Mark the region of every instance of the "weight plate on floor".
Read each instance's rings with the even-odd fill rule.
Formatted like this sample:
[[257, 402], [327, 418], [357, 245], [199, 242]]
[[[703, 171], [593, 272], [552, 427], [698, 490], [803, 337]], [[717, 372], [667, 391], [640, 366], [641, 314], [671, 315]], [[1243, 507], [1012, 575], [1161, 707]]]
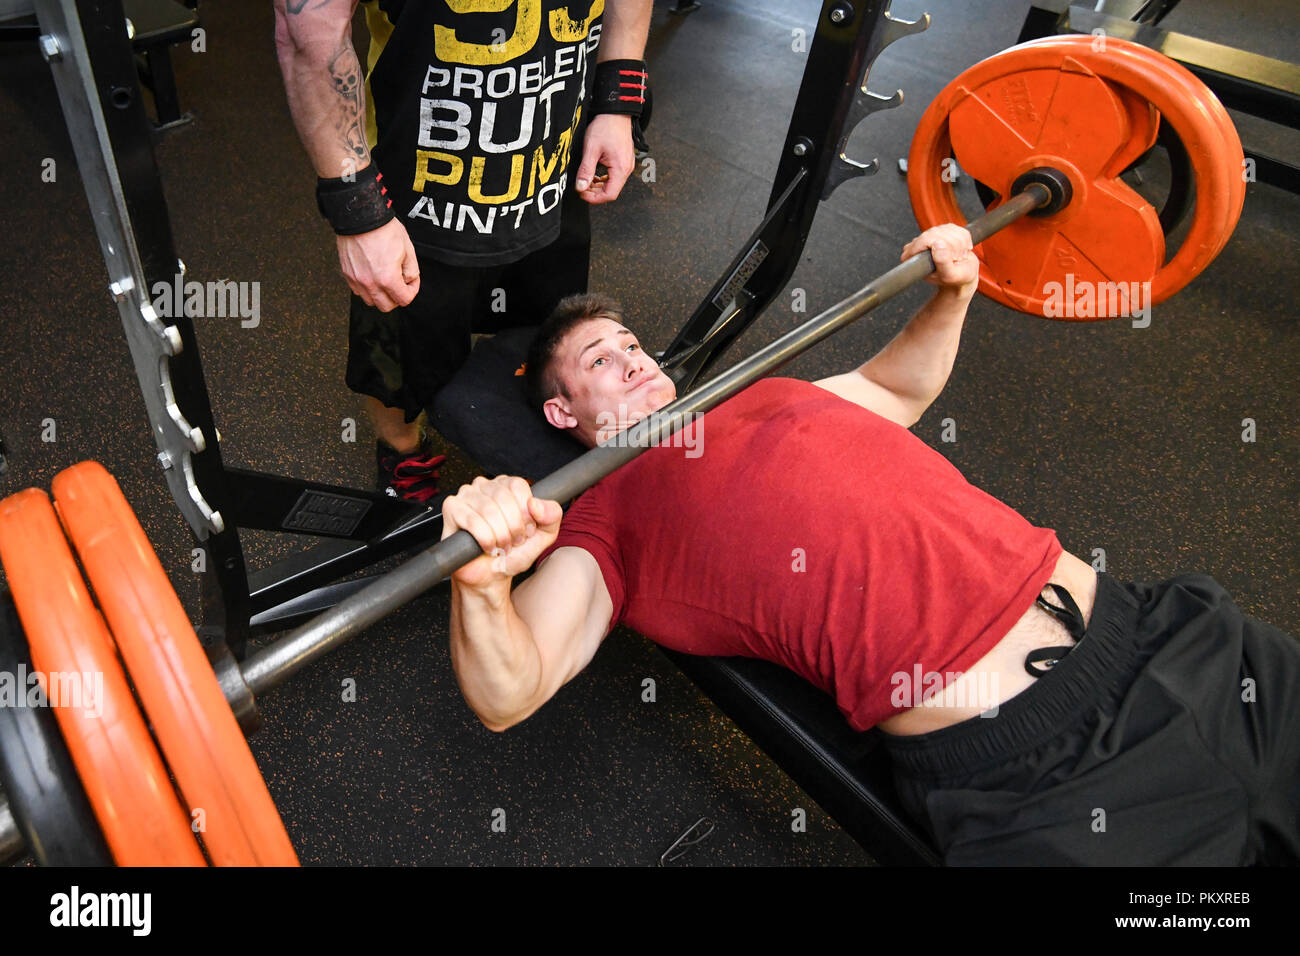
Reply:
[[0, 500], [0, 556], [29, 646], [34, 667], [48, 675], [80, 676], [82, 686], [92, 684], [94, 698], [62, 702], [52, 709], [115, 862], [124, 866], [205, 866], [206, 862], [160, 756], [129, 687], [107, 627], [92, 602], [49, 499], [34, 487]]
[[0, 783], [28, 850], [42, 866], [111, 866], [113, 862], [72, 761], [46, 697], [33, 684], [35, 672], [17, 614], [8, 592], [0, 592], [0, 680], [9, 685], [0, 690]]
[[99, 463], [87, 461], [62, 471], [53, 481], [55, 505], [115, 641], [163, 755], [188, 806], [203, 809], [202, 840], [214, 864], [234, 866], [297, 866], [297, 858], [259, 769], [192, 626], [146, 536], [116, 481]]

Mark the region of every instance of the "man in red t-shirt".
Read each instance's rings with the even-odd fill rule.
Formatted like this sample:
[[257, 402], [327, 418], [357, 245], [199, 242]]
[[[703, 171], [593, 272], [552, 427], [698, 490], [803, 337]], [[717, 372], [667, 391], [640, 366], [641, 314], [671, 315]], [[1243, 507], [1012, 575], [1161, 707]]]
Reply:
[[[452, 576], [451, 655], [465, 699], [487, 727], [501, 731], [529, 716], [587, 664], [613, 625], [624, 622], [665, 646], [695, 654], [756, 656], [783, 664], [832, 696], [853, 728], [885, 730], [904, 802], [936, 839], [949, 863], [1240, 863], [1300, 860], [1300, 653], [1293, 638], [1241, 614], [1212, 579], [1191, 574], [1155, 587], [1119, 584], [1062, 549], [1055, 536], [969, 484], [949, 462], [908, 430], [940, 392], [950, 373], [979, 268], [966, 229], [948, 224], [925, 232], [903, 249], [903, 258], [929, 248], [936, 262], [936, 292], [892, 342], [855, 371], [811, 383], [773, 378], [754, 384], [588, 490], [563, 517], [558, 503], [534, 499], [522, 478], [477, 479], [443, 503], [444, 536], [466, 528], [487, 552]], [[672, 402], [675, 386], [642, 349], [609, 299], [589, 294], [564, 300], [538, 335], [528, 362], [529, 386], [548, 422], [592, 446]], [[512, 579], [537, 562], [537, 571], [512, 591]], [[1249, 702], [1238, 682], [1248, 672], [1252, 682]], [[671, 520], [643, 516], [646, 502]]]

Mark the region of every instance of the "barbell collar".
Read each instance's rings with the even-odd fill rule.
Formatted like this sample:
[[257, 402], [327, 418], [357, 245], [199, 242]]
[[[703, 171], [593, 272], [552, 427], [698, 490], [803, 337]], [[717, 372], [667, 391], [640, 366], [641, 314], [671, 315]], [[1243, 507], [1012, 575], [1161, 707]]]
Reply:
[[1010, 191], [1014, 194], [1022, 192], [1032, 183], [1038, 183], [1046, 187], [1050, 195], [1049, 201], [1033, 210], [1029, 215], [1037, 217], [1053, 215], [1068, 205], [1073, 197], [1073, 188], [1069, 177], [1061, 170], [1051, 167], [1037, 167], [1020, 175], [1012, 184]]

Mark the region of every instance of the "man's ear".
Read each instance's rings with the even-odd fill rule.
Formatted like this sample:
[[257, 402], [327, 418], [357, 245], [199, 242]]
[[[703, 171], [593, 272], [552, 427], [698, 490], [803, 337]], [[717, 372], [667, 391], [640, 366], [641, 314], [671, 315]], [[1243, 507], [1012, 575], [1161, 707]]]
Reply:
[[578, 420], [572, 413], [567, 404], [562, 398], [557, 396], [547, 400], [543, 406], [543, 413], [548, 422], [554, 427], [564, 430], [570, 430], [578, 426]]

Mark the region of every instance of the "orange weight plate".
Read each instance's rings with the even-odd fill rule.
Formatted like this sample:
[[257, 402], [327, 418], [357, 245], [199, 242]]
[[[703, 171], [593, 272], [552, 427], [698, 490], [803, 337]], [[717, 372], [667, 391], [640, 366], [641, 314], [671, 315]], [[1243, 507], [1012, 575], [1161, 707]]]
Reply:
[[1160, 117], [1154, 106], [1141, 97], [1133, 95], [1123, 95], [1123, 89], [1116, 90], [1128, 115], [1129, 129], [1129, 141], [1126, 148], [1121, 149], [1106, 170], [1108, 175], [1117, 176], [1154, 146], [1158, 135]]
[[1211, 117], [1223, 138], [1224, 147], [1222, 172], [1224, 180], [1222, 185], [1230, 191], [1224, 206], [1225, 230], [1220, 234], [1215, 256], [1228, 241], [1240, 217], [1246, 191], [1246, 177], [1244, 173], [1244, 154], [1238, 133], [1229, 114], [1220, 101], [1195, 75], [1173, 60], [1142, 46], [1152, 66], [1162, 69], [1170, 80], [1186, 91], [1187, 99]]
[[165, 757], [192, 814], [201, 809], [204, 826], [200, 835], [214, 864], [238, 866], [295, 866], [298, 860], [255, 761], [192, 626], [146, 536], [114, 478], [97, 462], [83, 462], [60, 473], [52, 482], [56, 508], [75, 547]]
[[[951, 155], [974, 178], [1005, 197], [1018, 175], [1037, 166], [1052, 166], [1068, 175], [1074, 199], [1056, 215], [1024, 218], [981, 244], [981, 291], [1004, 304], [1037, 315], [1049, 314], [1048, 302], [1073, 288], [1098, 290], [1092, 308], [1052, 315], [1063, 318], [1106, 318], [1168, 298], [1203, 270], [1225, 244], [1238, 218], [1244, 192], [1239, 141], [1221, 105], [1208, 89], [1174, 61], [1137, 44], [1107, 38], [1103, 47], [1090, 37], [1051, 37], [1009, 49], [972, 67], [954, 80], [927, 109], [917, 129], [909, 157], [909, 188], [916, 217], [923, 228], [964, 218], [943, 163]], [[1187, 235], [1177, 253], [1166, 263], [1163, 231], [1153, 207], [1117, 176], [1155, 140], [1152, 110], [1179, 135], [1191, 158], [1198, 202]], [[1136, 292], [1138, 303], [1099, 294], [1103, 288]]]
[[1158, 54], [1153, 54], [1152, 64], [1164, 70], [1170, 81], [1185, 89], [1189, 101], [1194, 101], [1203, 106], [1218, 128], [1223, 139], [1225, 187], [1231, 187], [1226, 200], [1222, 205], [1222, 231], [1218, 233], [1216, 247], [1208, 255], [1208, 260], [1212, 260], [1230, 239], [1242, 212], [1246, 190], [1246, 178], [1244, 168], [1244, 156], [1239, 136], [1229, 114], [1220, 101], [1192, 74], [1174, 61]]
[[39, 489], [28, 489], [0, 501], [0, 555], [30, 647], [33, 664], [44, 675], [52, 699], [55, 678], [67, 699], [51, 700], [56, 717], [115, 862], [124, 866], [205, 866], [205, 860], [143, 718], [134, 701], [104, 621], [92, 603], [48, 497]]

